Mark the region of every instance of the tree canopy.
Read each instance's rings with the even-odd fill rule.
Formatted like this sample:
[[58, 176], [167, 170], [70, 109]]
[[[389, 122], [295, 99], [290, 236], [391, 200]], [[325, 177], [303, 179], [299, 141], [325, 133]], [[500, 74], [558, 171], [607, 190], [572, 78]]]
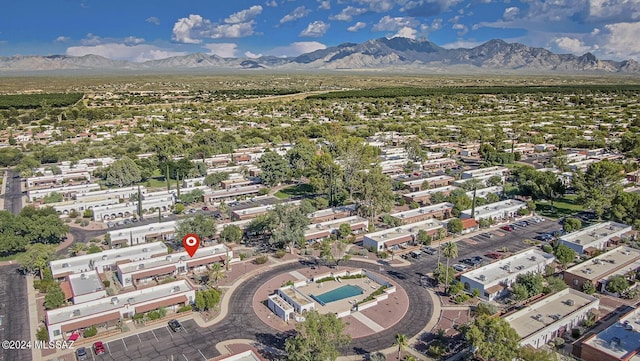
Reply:
[[265, 185], [270, 186], [274, 186], [290, 178], [290, 170], [289, 163], [281, 156], [277, 152], [269, 151], [263, 154], [258, 161], [258, 165], [262, 171], [260, 177]]
[[201, 240], [210, 239], [216, 234], [216, 222], [212, 217], [208, 217], [202, 214], [197, 214], [196, 216], [189, 218], [185, 219], [179, 223], [176, 229], [176, 237], [181, 241], [185, 235], [192, 233], [197, 234]]
[[23, 208], [20, 214], [16, 216], [7, 211], [0, 211], [0, 240], [0, 254], [11, 254], [24, 251], [27, 246], [35, 243], [52, 244], [56, 244], [60, 243], [68, 232], [69, 228], [58, 216], [56, 211], [49, 207], [37, 209], [31, 206]]
[[499, 317], [492, 317], [485, 315], [479, 315], [474, 321], [464, 332], [465, 338], [473, 346], [474, 354], [485, 360], [506, 361], [511, 361], [518, 356], [519, 350], [519, 343], [520, 337], [512, 327], [503, 319]]
[[586, 209], [591, 209], [600, 217], [612, 208], [612, 202], [621, 190], [621, 181], [623, 177], [623, 165], [607, 160], [603, 160], [589, 165], [584, 173], [578, 172], [574, 175], [573, 185], [576, 191], [578, 202], [583, 203]]
[[133, 160], [127, 157], [123, 157], [122, 159], [117, 160], [110, 166], [108, 168], [105, 173], [105, 181], [106, 185], [115, 185], [119, 187], [128, 186], [140, 182], [142, 179], [141, 169]]
[[321, 315], [315, 310], [305, 314], [305, 321], [300, 323], [296, 324], [296, 335], [287, 339], [285, 345], [285, 349], [287, 353], [286, 360], [291, 361], [326, 361], [328, 360], [335, 361], [340, 354], [337, 348], [347, 345], [351, 339], [350, 335], [344, 335], [344, 323], [332, 313]]

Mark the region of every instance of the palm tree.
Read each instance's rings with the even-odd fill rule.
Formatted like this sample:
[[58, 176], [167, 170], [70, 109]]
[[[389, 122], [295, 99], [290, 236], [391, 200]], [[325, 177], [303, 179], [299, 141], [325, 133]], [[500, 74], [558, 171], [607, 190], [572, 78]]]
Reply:
[[456, 258], [458, 255], [458, 251], [457, 244], [450, 241], [449, 241], [442, 247], [442, 251], [443, 255], [447, 260], [446, 265], [446, 279], [445, 277], [446, 282], [445, 287], [447, 292], [448, 292], [449, 286], [449, 263], [451, 258]]
[[73, 244], [71, 248], [71, 251], [74, 256], [78, 256], [80, 252], [85, 251], [86, 249], [86, 245], [83, 243], [77, 242]]
[[408, 339], [406, 335], [397, 333], [395, 336], [395, 341], [393, 345], [398, 347], [398, 360], [402, 359], [401, 358], [401, 353], [404, 348], [408, 346]]
[[417, 361], [416, 357], [412, 355], [406, 355], [405, 357], [405, 361]]
[[220, 263], [217, 262], [212, 264], [209, 270], [209, 279], [217, 284], [218, 282], [222, 277], [222, 267]]
[[373, 354], [371, 354], [369, 358], [370, 361], [386, 361], [386, 357], [383, 353], [379, 352]]

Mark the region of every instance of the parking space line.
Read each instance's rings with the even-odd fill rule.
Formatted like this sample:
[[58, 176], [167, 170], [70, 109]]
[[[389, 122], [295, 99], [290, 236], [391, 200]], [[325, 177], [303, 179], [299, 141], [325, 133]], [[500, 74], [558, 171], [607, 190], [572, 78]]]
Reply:
[[124, 340], [125, 339], [121, 339], [125, 348], [126, 351], [128, 351], [128, 349]]
[[172, 339], [173, 339], [172, 331], [167, 327], [169, 326], [165, 326], [165, 327], [168, 331]]
[[204, 355], [199, 349], [197, 349], [198, 351], [205, 361], [208, 360]]
[[153, 330], [151, 330], [151, 332], [155, 338], [158, 343], [159, 341], [159, 340], [155, 334]]
[[109, 343], [107, 343], [109, 342], [105, 343], [107, 347], [107, 349], [109, 353], [109, 355], [111, 355], [110, 346], [109, 348]]
[[188, 334], [186, 327], [184, 327], [184, 324], [182, 328], [184, 332]]
[[141, 344], [143, 344], [141, 339], [139, 335], [140, 334], [136, 334]]
[[95, 361], [95, 355], [93, 349], [92, 351], [93, 346], [89, 351], [90, 355], [91, 353], [92, 359], [94, 361]]
[[185, 355], [183, 353], [182, 355], [186, 361], [189, 361]]

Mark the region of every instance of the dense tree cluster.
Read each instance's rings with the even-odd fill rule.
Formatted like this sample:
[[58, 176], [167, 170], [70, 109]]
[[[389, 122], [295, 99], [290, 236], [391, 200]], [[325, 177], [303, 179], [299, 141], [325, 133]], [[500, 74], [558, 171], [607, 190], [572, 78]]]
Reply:
[[0, 211], [0, 240], [0, 254], [6, 255], [24, 251], [28, 245], [37, 243], [48, 244], [58, 244], [63, 240], [69, 229], [59, 217], [56, 211], [51, 208], [46, 208], [36, 209], [33, 207], [25, 207], [18, 216], [6, 211]]

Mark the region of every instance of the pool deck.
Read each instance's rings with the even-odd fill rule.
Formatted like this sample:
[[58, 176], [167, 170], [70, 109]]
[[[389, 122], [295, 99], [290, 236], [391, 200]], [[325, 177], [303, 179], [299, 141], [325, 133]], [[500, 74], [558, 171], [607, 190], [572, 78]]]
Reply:
[[[396, 292], [389, 295], [388, 299], [381, 301], [375, 306], [366, 310], [357, 312], [342, 318], [345, 325], [345, 333], [349, 334], [354, 338], [364, 337], [379, 332], [392, 326], [404, 317], [408, 309], [409, 301], [406, 291], [386, 277], [382, 277], [396, 287]], [[295, 328], [295, 321], [291, 320], [287, 323], [275, 315], [264, 303], [268, 295], [272, 294], [280, 287], [289, 281], [300, 282], [299, 273], [309, 278], [334, 271], [336, 271], [325, 267], [319, 267], [313, 271], [309, 268], [298, 270], [297, 274], [283, 273], [273, 278], [260, 287], [254, 295], [253, 303], [254, 311], [261, 320], [271, 327], [280, 331], [287, 331]], [[321, 313], [340, 313], [351, 309], [355, 300], [361, 301], [380, 287], [381, 285], [367, 278], [323, 282], [319, 284], [314, 282], [304, 287], [298, 287], [299, 291], [306, 295], [320, 295], [348, 284], [357, 286], [363, 289], [366, 293], [332, 302], [324, 306], [314, 301], [316, 309]], [[339, 272], [347, 269], [340, 266]]]

